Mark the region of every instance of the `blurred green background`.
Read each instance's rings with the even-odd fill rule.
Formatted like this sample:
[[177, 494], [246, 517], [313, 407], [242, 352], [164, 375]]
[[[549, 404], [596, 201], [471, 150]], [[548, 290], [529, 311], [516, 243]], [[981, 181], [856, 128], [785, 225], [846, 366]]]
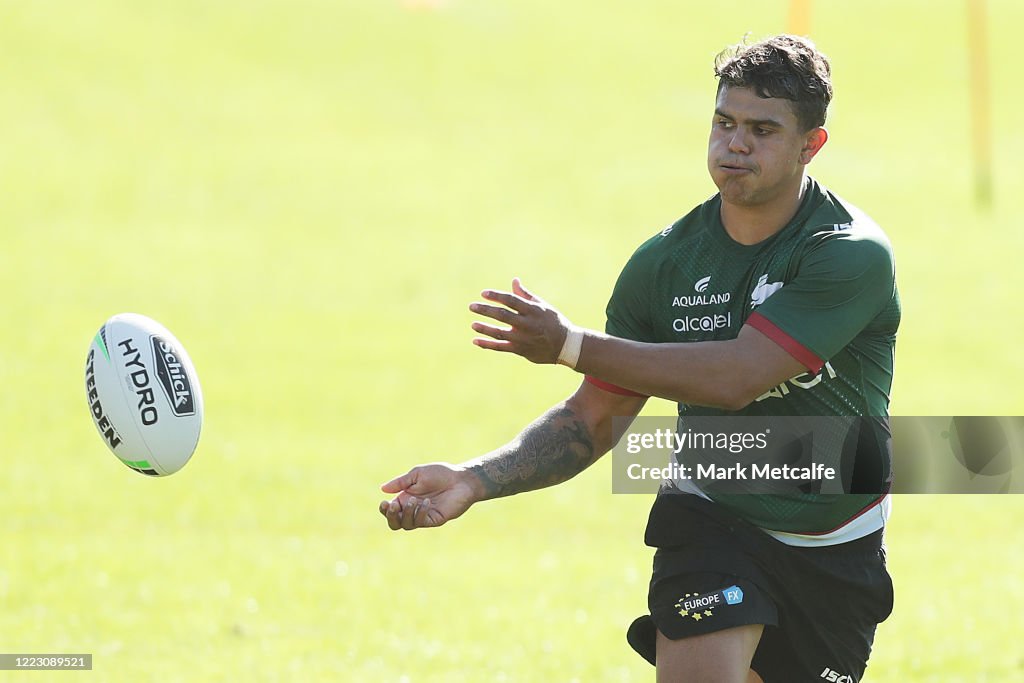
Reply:
[[[59, 674], [60, 681], [653, 681], [653, 670], [625, 645], [624, 628], [645, 606], [650, 551], [641, 542], [649, 498], [611, 495], [608, 461], [555, 489], [482, 505], [442, 531], [391, 534], [377, 511], [378, 484], [424, 460], [462, 461], [508, 441], [523, 424], [577, 387], [578, 375], [473, 348], [466, 305], [485, 287], [504, 287], [516, 275], [580, 324], [599, 328], [614, 277], [636, 245], [715, 191], [705, 170], [706, 137], [713, 103], [712, 56], [728, 43], [787, 30], [788, 1], [722, 5], [663, 2], [208, 0], [0, 3], [0, 311], [0, 438], [5, 472], [0, 520], [0, 652], [93, 652], [95, 671]], [[810, 33], [833, 61], [835, 89], [829, 143], [810, 171], [884, 225], [894, 243], [904, 309], [892, 406], [894, 415], [1024, 415], [1024, 356], [1018, 350], [1024, 238], [1017, 204], [1024, 185], [1019, 42], [1024, 6], [1014, 0], [990, 0], [995, 206], [983, 212], [973, 206], [965, 2], [814, 2]], [[1021, 497], [899, 496], [888, 536], [897, 600], [894, 615], [881, 626], [866, 681], [1024, 681]], [[142, 478], [109, 455], [91, 425], [82, 387], [88, 341], [108, 316], [124, 311], [142, 312], [166, 324], [186, 345], [201, 376], [208, 412], [194, 462], [168, 480]], [[0, 680], [56, 680], [57, 674], [0, 672]], [[648, 413], [667, 414], [673, 406], [652, 400]]]

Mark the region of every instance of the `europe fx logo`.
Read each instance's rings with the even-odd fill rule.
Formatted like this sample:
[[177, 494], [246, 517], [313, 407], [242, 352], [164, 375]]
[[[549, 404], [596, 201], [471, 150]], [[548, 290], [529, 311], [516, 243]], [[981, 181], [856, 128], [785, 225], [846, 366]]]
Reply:
[[715, 608], [725, 605], [734, 605], [742, 603], [744, 595], [742, 589], [734, 585], [723, 589], [704, 594], [688, 593], [678, 600], [675, 606], [680, 616], [684, 618], [690, 618], [697, 622], [713, 616]]

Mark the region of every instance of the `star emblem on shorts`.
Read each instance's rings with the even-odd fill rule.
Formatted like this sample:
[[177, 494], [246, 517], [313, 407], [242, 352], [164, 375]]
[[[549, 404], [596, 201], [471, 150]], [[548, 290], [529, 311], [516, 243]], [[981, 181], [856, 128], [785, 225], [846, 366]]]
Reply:
[[686, 593], [684, 597], [679, 600], [674, 606], [679, 610], [679, 614], [682, 618], [690, 615], [689, 609], [683, 608], [683, 600], [687, 599], [696, 594]]

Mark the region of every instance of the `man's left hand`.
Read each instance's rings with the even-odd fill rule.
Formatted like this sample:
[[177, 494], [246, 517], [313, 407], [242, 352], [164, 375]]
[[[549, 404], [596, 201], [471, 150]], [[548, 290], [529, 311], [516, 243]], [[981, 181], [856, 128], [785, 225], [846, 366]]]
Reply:
[[500, 306], [476, 302], [470, 305], [470, 311], [510, 326], [503, 328], [480, 322], [472, 323], [472, 330], [491, 338], [474, 338], [473, 343], [482, 348], [498, 351], [515, 353], [535, 363], [548, 364], [557, 362], [559, 354], [565, 341], [570, 322], [556, 309], [524, 288], [518, 278], [512, 280], [512, 293], [485, 289], [481, 295], [486, 300], [504, 305]]

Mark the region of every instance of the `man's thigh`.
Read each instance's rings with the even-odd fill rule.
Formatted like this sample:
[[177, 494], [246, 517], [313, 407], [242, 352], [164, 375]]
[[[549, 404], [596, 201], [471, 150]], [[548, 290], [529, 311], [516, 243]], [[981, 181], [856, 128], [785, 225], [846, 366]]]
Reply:
[[657, 661], [657, 683], [760, 683], [760, 678], [750, 670], [750, 663], [761, 637], [764, 626], [756, 623], [673, 640], [658, 631], [656, 637]]

